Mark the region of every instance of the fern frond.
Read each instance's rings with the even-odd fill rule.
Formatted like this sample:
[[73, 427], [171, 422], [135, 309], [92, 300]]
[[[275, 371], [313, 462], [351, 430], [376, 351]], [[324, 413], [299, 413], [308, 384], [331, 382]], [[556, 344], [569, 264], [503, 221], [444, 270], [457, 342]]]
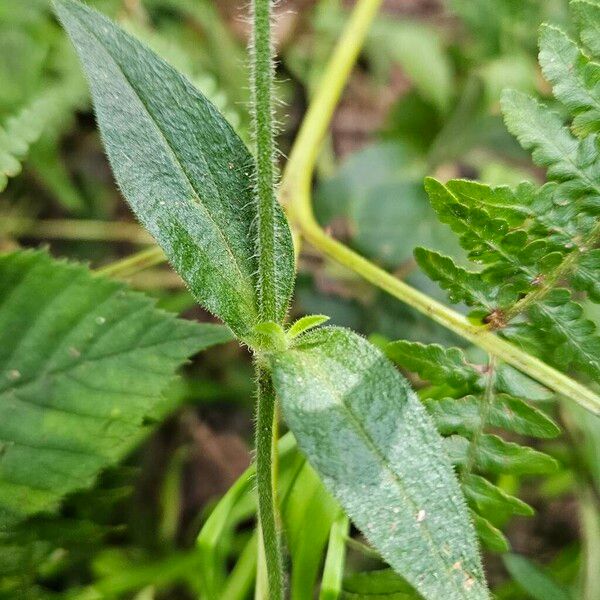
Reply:
[[43, 91], [32, 100], [15, 115], [7, 119], [4, 125], [0, 126], [0, 192], [6, 187], [9, 178], [17, 176], [21, 171], [23, 162], [27, 156], [30, 148], [49, 129], [69, 116], [82, 101], [82, 92], [80, 87], [69, 82], [63, 82]]
[[567, 35], [558, 28], [546, 25], [541, 27], [540, 42], [540, 54], [539, 58], [543, 73], [547, 80], [553, 84], [553, 90], [555, 97], [563, 103], [571, 112], [574, 116], [572, 127], [576, 134], [585, 135], [600, 129], [600, 64], [593, 62], [582, 51]]
[[436, 344], [427, 345], [404, 341], [394, 341], [385, 347], [388, 357], [405, 369], [416, 373], [432, 386], [421, 389], [421, 396], [440, 433], [444, 436], [446, 450], [458, 469], [464, 493], [473, 512], [474, 524], [483, 543], [493, 551], [504, 552], [509, 548], [507, 540], [498, 528], [511, 515], [532, 515], [534, 510], [525, 503], [504, 491], [490, 480], [499, 475], [539, 475], [553, 472], [557, 465], [553, 457], [495, 434], [499, 431], [544, 439], [556, 437], [561, 431], [554, 421], [525, 397], [540, 398], [540, 389], [528, 385], [528, 380], [521, 375], [515, 377], [512, 369], [493, 363], [482, 365], [470, 362], [464, 352], [456, 348], [445, 348]]
[[571, 4], [579, 22], [581, 38], [588, 48], [583, 47], [556, 27], [542, 25], [540, 39], [540, 61], [543, 73], [552, 85], [555, 98], [563, 105], [559, 113], [524, 93], [505, 91], [502, 100], [502, 108], [507, 126], [523, 147], [531, 152], [534, 163], [546, 169], [548, 182], [540, 187], [525, 182], [516, 188], [486, 186], [476, 182], [457, 180], [442, 184], [430, 178], [425, 187], [438, 217], [456, 233], [469, 259], [480, 267], [478, 273], [460, 268], [450, 258], [422, 249], [415, 250], [416, 260], [424, 271], [448, 291], [451, 302], [462, 302], [473, 308], [472, 315], [562, 369], [574, 369], [596, 380], [600, 380], [600, 339], [595, 324], [584, 317], [582, 307], [573, 296], [573, 291], [594, 302], [600, 302], [600, 169], [600, 50], [592, 34], [600, 32], [600, 3], [587, 0], [577, 0]]

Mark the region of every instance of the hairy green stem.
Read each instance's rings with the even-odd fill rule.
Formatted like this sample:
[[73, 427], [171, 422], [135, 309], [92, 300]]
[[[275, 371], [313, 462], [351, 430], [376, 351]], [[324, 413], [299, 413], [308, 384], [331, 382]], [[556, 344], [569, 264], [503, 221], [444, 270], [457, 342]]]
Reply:
[[311, 203], [312, 178], [319, 149], [344, 86], [358, 56], [371, 22], [382, 0], [359, 0], [326, 68], [322, 78], [323, 83], [310, 106], [287, 164], [281, 187], [282, 201], [286, 204], [291, 221], [303, 238], [325, 255], [358, 274], [368, 281], [499, 359], [504, 361], [555, 391], [568, 397], [594, 413], [600, 414], [600, 397], [590, 389], [491, 332], [488, 327], [472, 325], [465, 317], [396, 278], [331, 237], [320, 227], [314, 216]]
[[251, 49], [252, 61], [252, 92], [254, 127], [256, 150], [256, 193], [258, 205], [258, 277], [260, 310], [263, 321], [276, 321], [275, 227], [275, 152], [273, 110], [273, 52], [271, 38], [271, 0], [253, 0], [253, 36]]
[[276, 501], [276, 447], [275, 443], [276, 421], [275, 393], [269, 371], [257, 365], [258, 383], [257, 415], [256, 422], [256, 476], [258, 500], [258, 515], [262, 534], [269, 589], [269, 600], [282, 600], [284, 595], [284, 581], [278, 523], [279, 519]]

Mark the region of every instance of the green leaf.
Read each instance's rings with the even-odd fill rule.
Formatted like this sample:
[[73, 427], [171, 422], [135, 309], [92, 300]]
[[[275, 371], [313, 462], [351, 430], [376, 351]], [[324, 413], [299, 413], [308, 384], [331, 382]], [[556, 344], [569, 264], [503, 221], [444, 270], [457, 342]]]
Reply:
[[463, 465], [468, 464], [472, 453], [474, 463], [478, 470], [493, 473], [508, 473], [517, 475], [540, 474], [554, 473], [558, 467], [557, 461], [549, 455], [515, 443], [506, 441], [496, 435], [484, 434], [479, 437], [473, 448], [466, 438], [456, 435], [444, 438], [445, 448], [454, 464]]
[[485, 514], [495, 514], [505, 512], [518, 515], [529, 516], [534, 515], [534, 510], [529, 505], [517, 498], [505, 492], [483, 477], [470, 473], [463, 476], [462, 480], [463, 486], [463, 490], [468, 500], [481, 512]]
[[449, 225], [458, 236], [462, 247], [468, 251], [469, 258], [477, 262], [491, 265], [480, 275], [489, 281], [493, 273], [495, 279], [503, 280], [509, 275], [520, 276], [519, 284], [521, 288], [528, 288], [531, 282], [538, 274], [538, 270], [529, 265], [530, 261], [523, 258], [521, 252], [531, 240], [523, 229], [511, 230], [508, 221], [490, 214], [487, 210], [478, 206], [471, 207], [462, 203], [460, 198], [447, 186], [429, 177], [424, 183], [432, 205], [441, 221]]
[[55, 123], [64, 118], [65, 113], [70, 114], [81, 102], [81, 92], [74, 82], [68, 81], [61, 85], [51, 87], [41, 92], [17, 113], [6, 120], [4, 124], [0, 126], [0, 192], [6, 187], [9, 178], [17, 176], [22, 170], [22, 162], [28, 154], [32, 145]]
[[548, 417], [544, 413], [520, 399], [504, 394], [496, 394], [486, 412], [486, 423], [481, 423], [481, 399], [471, 395], [460, 399], [452, 398], [446, 398], [439, 400], [431, 400], [427, 402], [427, 407], [441, 433], [445, 434], [452, 433], [470, 434], [479, 431], [483, 427], [487, 425], [515, 432], [523, 435], [541, 438], [553, 438], [560, 434], [560, 428]]
[[571, 278], [574, 288], [578, 290], [587, 292], [589, 299], [596, 303], [600, 303], [600, 249], [593, 249], [580, 257], [576, 269]]
[[342, 597], [345, 600], [415, 600], [419, 597], [412, 587], [402, 578], [390, 569], [382, 569], [378, 570], [355, 573], [346, 577], [343, 583], [344, 593]]
[[[340, 510], [338, 505], [329, 494], [310, 465], [305, 462], [286, 499], [283, 518], [286, 534], [286, 539], [291, 558], [290, 596], [292, 600], [313, 600], [319, 570], [331, 527]], [[310, 527], [305, 526], [310, 521]]]
[[[254, 174], [252, 157], [232, 128], [205, 97], [181, 75], [144, 46], [98, 13], [73, 0], [57, 0], [56, 9], [78, 51], [90, 82], [99, 125], [112, 167], [122, 191], [138, 218], [156, 239], [200, 303], [228, 324], [239, 337], [248, 340], [258, 319], [256, 283], [257, 262], [254, 226], [258, 211], [252, 190]], [[278, 269], [275, 285], [277, 292], [277, 320], [284, 320], [294, 280], [294, 258], [290, 232], [281, 208], [277, 204], [276, 256]]]
[[319, 326], [328, 321], [330, 317], [323, 315], [307, 315], [297, 320], [291, 325], [287, 331], [287, 335], [292, 339], [311, 329]]
[[449, 299], [454, 304], [464, 303], [468, 306], [483, 306], [491, 312], [495, 307], [493, 288], [483, 280], [480, 273], [469, 271], [458, 266], [451, 258], [429, 249], [418, 247], [414, 251], [415, 259], [419, 266], [432, 280], [437, 282], [443, 290], [447, 290]]
[[553, 393], [542, 385], [523, 374], [507, 364], [499, 364], [496, 370], [496, 390], [503, 393], [528, 400], [537, 401], [549, 400], [553, 397]]
[[163, 415], [170, 405], [160, 398], [162, 392], [186, 358], [199, 350], [231, 339], [231, 334], [223, 327], [180, 320], [155, 309], [151, 300], [140, 294], [129, 292], [121, 284], [94, 276], [83, 266], [55, 261], [41, 252], [21, 252], [0, 257], [0, 448], [0, 527], [6, 527], [34, 513], [55, 510], [64, 494], [91, 486], [100, 470], [117, 462], [151, 430], [150, 422]]
[[420, 343], [401, 340], [388, 343], [385, 349], [386, 355], [394, 362], [408, 370], [416, 373], [423, 379], [433, 384], [447, 384], [457, 389], [472, 388], [480, 376], [473, 365], [469, 364], [463, 352], [457, 348], [445, 348], [437, 344], [424, 345]]
[[530, 315], [532, 323], [541, 330], [546, 337], [546, 342], [551, 349], [554, 362], [565, 368], [573, 363], [585, 373], [596, 379], [600, 378], [600, 337], [593, 322], [583, 317], [583, 310], [580, 304], [571, 300], [571, 292], [563, 287], [551, 291], [542, 302], [534, 305], [530, 310]]
[[471, 516], [473, 520], [477, 533], [479, 537], [487, 548], [494, 552], [503, 553], [510, 551], [510, 545], [507, 539], [502, 532], [486, 519], [475, 512], [471, 510]]
[[541, 27], [540, 42], [540, 53], [539, 58], [544, 76], [553, 84], [553, 90], [555, 97], [574, 113], [573, 128], [576, 133], [585, 135], [591, 132], [600, 130], [600, 64], [592, 62], [583, 54], [575, 43], [564, 33], [556, 27], [546, 25]]
[[488, 598], [474, 535], [456, 478], [442, 448], [441, 440], [419, 401], [404, 379], [383, 354], [358, 335], [343, 329], [327, 327], [307, 333], [294, 348], [271, 356], [274, 384], [280, 398], [284, 415], [301, 448], [329, 490], [385, 560], [426, 598]]
[[509, 130], [519, 141], [524, 148], [531, 151], [534, 162], [540, 166], [547, 168], [548, 177], [559, 181], [572, 180], [571, 191], [592, 191], [597, 193], [599, 188], [597, 180], [598, 167], [597, 152], [593, 144], [578, 141], [563, 124], [559, 115], [525, 94], [508, 89], [502, 96], [502, 108], [506, 124]]
[[568, 591], [558, 585], [553, 579], [527, 558], [516, 554], [508, 554], [502, 558], [505, 565], [512, 578], [535, 600], [573, 600]]
[[589, 0], [572, 0], [570, 4], [580, 28], [580, 35], [582, 40], [596, 57], [600, 57], [600, 4]]
[[379, 20], [374, 24], [372, 34], [368, 43], [376, 52], [389, 54], [390, 58], [398, 61], [421, 95], [430, 102], [441, 112], [446, 112], [452, 99], [453, 87], [453, 78], [452, 65], [443, 47], [442, 41], [437, 31], [431, 27], [425, 26], [417, 22], [405, 22], [393, 19]]

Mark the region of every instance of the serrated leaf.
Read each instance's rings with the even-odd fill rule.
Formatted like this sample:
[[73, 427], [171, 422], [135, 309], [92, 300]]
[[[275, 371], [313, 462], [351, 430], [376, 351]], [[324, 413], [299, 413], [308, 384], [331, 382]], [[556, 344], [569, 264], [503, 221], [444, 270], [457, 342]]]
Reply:
[[496, 394], [485, 411], [486, 422], [482, 424], [482, 410], [481, 405], [483, 400], [472, 395], [461, 398], [448, 398], [428, 401], [426, 405], [435, 422], [441, 434], [457, 433], [469, 435], [480, 430], [487, 425], [515, 432], [523, 435], [541, 438], [553, 438], [560, 434], [560, 428], [548, 417], [544, 413], [520, 399], [504, 394]]
[[575, 289], [586, 292], [589, 299], [596, 303], [600, 303], [600, 249], [594, 249], [580, 256], [576, 269], [571, 278], [572, 283]]
[[573, 128], [578, 134], [586, 134], [600, 130], [600, 65], [589, 60], [569, 37], [556, 27], [546, 25], [541, 27], [540, 42], [540, 53], [539, 58], [544, 76], [553, 84], [553, 90], [555, 97], [574, 113]]
[[[530, 281], [536, 277], [537, 271], [529, 266], [530, 261], [522, 260], [517, 251], [526, 246], [529, 238], [524, 230], [511, 231], [506, 220], [492, 216], [482, 207], [470, 207], [461, 203], [459, 198], [447, 187], [429, 176], [424, 183], [432, 205], [441, 221], [447, 224], [459, 237], [461, 246], [468, 251], [469, 258], [477, 262], [490, 265], [481, 276], [489, 279], [492, 269], [496, 279], [503, 279], [509, 275], [521, 275], [521, 285], [527, 287]], [[519, 239], [510, 239], [517, 235]]]
[[442, 449], [440, 438], [417, 398], [401, 375], [381, 353], [361, 337], [346, 330], [328, 327], [309, 332], [295, 348], [271, 356], [274, 384], [280, 398], [284, 415], [301, 448], [330, 491], [385, 560], [426, 598], [478, 598], [488, 598], [474, 536], [455, 476]]
[[587, 0], [572, 0], [570, 4], [580, 28], [580, 35], [582, 40], [596, 57], [600, 57], [600, 5], [595, 2]]
[[522, 446], [513, 442], [508, 442], [495, 435], [485, 434], [478, 437], [474, 447], [472, 447], [468, 439], [458, 435], [453, 435], [444, 439], [445, 448], [453, 463], [460, 465], [467, 465], [472, 461], [477, 469], [483, 472], [498, 473], [508, 473], [517, 475], [538, 474], [546, 474], [555, 472], [558, 467], [557, 461], [548, 455], [528, 447]]
[[408, 370], [416, 373], [423, 379], [433, 384], [447, 384], [458, 389], [471, 389], [480, 377], [473, 365], [469, 364], [463, 352], [457, 348], [445, 348], [437, 344], [424, 345], [418, 342], [411, 342], [403, 340], [388, 343], [385, 350], [387, 356], [394, 362]]
[[514, 190], [507, 186], [492, 187], [475, 181], [458, 179], [448, 181], [446, 186], [459, 200], [463, 204], [471, 208], [478, 208], [486, 210], [491, 216], [505, 220], [512, 228], [521, 225], [527, 218], [532, 216], [533, 212], [530, 205], [533, 201], [533, 185], [526, 182], [521, 184]]
[[[258, 212], [252, 189], [254, 173], [252, 157], [232, 128], [206, 98], [181, 75], [161, 59], [102, 15], [73, 0], [57, 0], [56, 9], [78, 51], [90, 83], [99, 125], [112, 167], [121, 189], [136, 215], [155, 238], [200, 303], [228, 324], [239, 337], [247, 340], [258, 320], [256, 281], [256, 250], [254, 226]], [[294, 258], [290, 232], [281, 208], [277, 204], [276, 258], [277, 320], [282, 320], [286, 314], [294, 278]]]
[[507, 364], [499, 364], [496, 369], [496, 391], [507, 394], [515, 397], [533, 401], [539, 401], [548, 400], [553, 397], [553, 393], [547, 388]]
[[548, 346], [552, 349], [554, 362], [560, 365], [564, 368], [574, 364], [585, 373], [594, 378], [600, 378], [600, 337], [593, 322], [583, 317], [583, 311], [581, 305], [571, 300], [570, 290], [559, 288], [551, 291], [542, 302], [534, 305], [529, 311], [532, 323], [544, 332]]
[[225, 327], [183, 321], [155, 309], [151, 300], [139, 294], [126, 291], [124, 285], [92, 275], [84, 266], [54, 261], [48, 255], [38, 252], [21, 252], [0, 257], [0, 448], [0, 527], [6, 527], [34, 513], [53, 511], [65, 494], [90, 486], [100, 471], [123, 457], [150, 429], [145, 419], [162, 415], [167, 407], [161, 397], [162, 391], [188, 356], [206, 347], [232, 339]]
[[505, 492], [483, 477], [470, 473], [464, 475], [462, 479], [463, 489], [468, 500], [476, 506], [479, 512], [492, 514], [505, 513], [527, 516], [533, 515], [534, 511], [529, 505], [517, 498]]
[[469, 306], [483, 306], [491, 312], [495, 308], [493, 287], [483, 280], [480, 273], [469, 271], [458, 266], [451, 258], [429, 249], [418, 247], [414, 251], [415, 260], [419, 266], [432, 280], [437, 282], [443, 290], [447, 290], [450, 302], [457, 304], [463, 303]]
[[0, 192], [6, 187], [9, 178], [17, 176], [21, 172], [22, 162], [26, 157], [32, 145], [55, 123], [64, 118], [65, 113], [70, 114], [81, 102], [81, 92], [75, 82], [67, 81], [60, 85], [50, 87], [42, 91], [0, 126]]
[[490, 550], [497, 553], [504, 553], [510, 551], [510, 545], [504, 534], [489, 521], [474, 511], [471, 511], [471, 516], [473, 520], [476, 531], [483, 544]]
[[591, 191], [598, 193], [599, 186], [597, 180], [598, 168], [597, 152], [592, 138], [579, 142], [564, 125], [560, 116], [529, 96], [513, 90], [506, 90], [503, 95], [501, 104], [506, 124], [509, 130], [519, 141], [524, 148], [531, 151], [534, 162], [540, 166], [547, 168], [548, 177], [560, 181], [571, 180], [571, 192], [580, 192]]

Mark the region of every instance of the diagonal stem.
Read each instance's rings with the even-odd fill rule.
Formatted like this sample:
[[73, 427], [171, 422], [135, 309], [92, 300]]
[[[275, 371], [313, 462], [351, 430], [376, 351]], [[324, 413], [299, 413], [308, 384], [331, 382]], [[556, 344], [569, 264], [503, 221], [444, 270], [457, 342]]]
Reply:
[[281, 188], [281, 199], [287, 207], [290, 219], [303, 238], [328, 257], [358, 274], [368, 281], [494, 356], [516, 368], [555, 391], [568, 397], [592, 412], [600, 414], [600, 397], [593, 391], [493, 333], [486, 326], [475, 326], [463, 316], [396, 278], [331, 237], [320, 227], [314, 216], [311, 203], [311, 191], [313, 172], [321, 143], [326, 133], [337, 103], [362, 46], [372, 20], [382, 0], [359, 0], [323, 74], [323, 83], [310, 106], [299, 133], [284, 173]]

